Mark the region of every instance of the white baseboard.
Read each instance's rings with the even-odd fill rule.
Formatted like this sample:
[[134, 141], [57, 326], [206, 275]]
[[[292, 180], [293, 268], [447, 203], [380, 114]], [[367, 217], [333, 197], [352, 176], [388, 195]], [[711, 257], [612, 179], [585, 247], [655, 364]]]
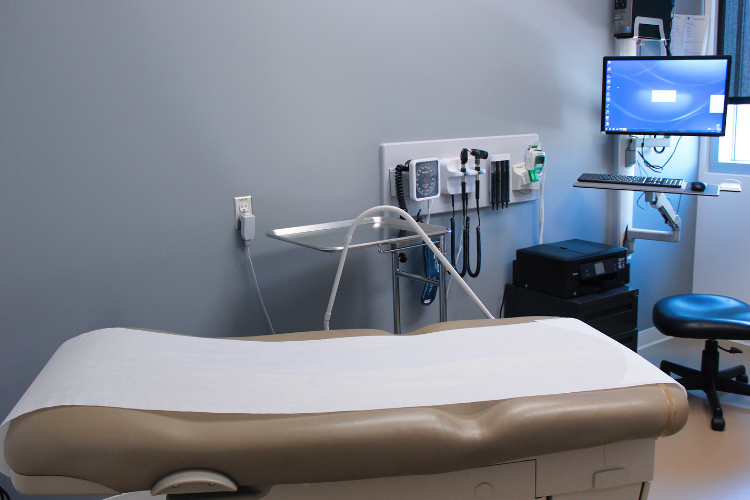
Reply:
[[651, 327], [638, 333], [638, 350], [660, 343], [671, 338], [660, 333], [655, 327]]

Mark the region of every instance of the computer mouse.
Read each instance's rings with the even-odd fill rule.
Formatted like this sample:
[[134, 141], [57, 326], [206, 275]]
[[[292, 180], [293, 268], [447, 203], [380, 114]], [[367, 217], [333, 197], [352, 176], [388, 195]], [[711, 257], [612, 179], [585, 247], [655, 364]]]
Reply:
[[691, 182], [691, 189], [692, 191], [701, 192], [705, 191], [706, 187], [706, 183], [699, 181], [693, 181], [695, 182]]

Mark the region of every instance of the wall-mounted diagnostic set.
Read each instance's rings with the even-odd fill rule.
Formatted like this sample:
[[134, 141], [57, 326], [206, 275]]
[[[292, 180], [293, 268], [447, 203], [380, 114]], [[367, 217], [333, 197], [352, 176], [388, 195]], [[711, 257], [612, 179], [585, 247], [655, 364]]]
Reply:
[[[479, 277], [482, 265], [481, 224], [481, 209], [487, 207], [493, 210], [508, 208], [511, 204], [540, 199], [540, 222], [542, 213], [541, 195], [546, 163], [546, 156], [535, 133], [522, 135], [385, 144], [381, 145], [381, 167], [383, 175], [383, 204], [395, 204], [421, 222], [433, 214], [450, 212], [450, 263], [461, 276]], [[430, 252], [424, 252], [425, 277], [432, 279], [439, 274], [440, 265]], [[422, 305], [431, 305], [437, 291], [436, 286], [427, 283], [421, 298]], [[473, 217], [476, 225], [472, 228]]]
[[[474, 193], [470, 197], [479, 202], [479, 208], [502, 209], [514, 204], [538, 199], [545, 166], [545, 156], [540, 146], [538, 134], [515, 135], [382, 144], [380, 148], [380, 158], [383, 204], [397, 205], [413, 214], [435, 214], [452, 212], [458, 201], [458, 195]], [[472, 155], [470, 151], [482, 151], [487, 153], [479, 157]], [[462, 162], [462, 150], [467, 150], [467, 162]]]

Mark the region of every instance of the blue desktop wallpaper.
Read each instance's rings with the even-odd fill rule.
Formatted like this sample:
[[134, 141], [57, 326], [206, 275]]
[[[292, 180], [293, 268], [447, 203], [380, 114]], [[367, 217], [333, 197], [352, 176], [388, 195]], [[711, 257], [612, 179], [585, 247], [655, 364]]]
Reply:
[[617, 59], [606, 61], [603, 85], [603, 130], [610, 132], [639, 132], [647, 134], [710, 134], [723, 133], [724, 115], [724, 96], [726, 88], [727, 61], [723, 59], [695, 59], [691, 60], [671, 59], [648, 60], [640, 59]]

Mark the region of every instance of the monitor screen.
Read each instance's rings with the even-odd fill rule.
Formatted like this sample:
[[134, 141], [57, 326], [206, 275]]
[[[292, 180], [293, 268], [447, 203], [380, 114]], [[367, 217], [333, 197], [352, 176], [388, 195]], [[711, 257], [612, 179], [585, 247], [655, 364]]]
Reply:
[[605, 57], [602, 84], [602, 103], [601, 130], [606, 133], [652, 135], [686, 135], [719, 136], [724, 135], [726, 116], [726, 97], [728, 90], [730, 56], [697, 56], [693, 57]]

